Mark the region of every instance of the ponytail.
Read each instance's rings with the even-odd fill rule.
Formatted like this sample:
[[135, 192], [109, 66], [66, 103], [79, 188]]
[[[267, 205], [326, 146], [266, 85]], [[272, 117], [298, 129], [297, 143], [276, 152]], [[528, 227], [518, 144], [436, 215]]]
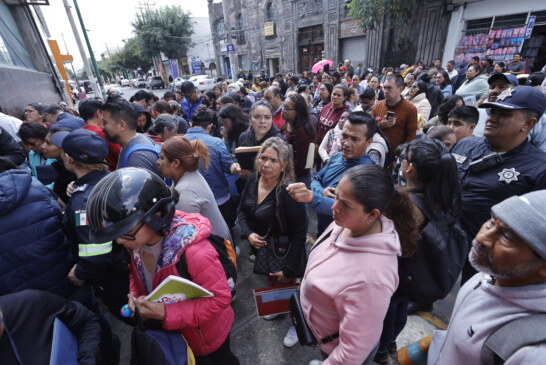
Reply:
[[193, 165], [191, 170], [188, 169], [188, 171], [193, 171], [197, 170], [199, 161], [200, 159], [202, 163], [205, 170], [209, 169], [208, 168], [209, 158], [209, 154], [207, 146], [200, 140], [194, 140], [190, 142], [191, 146], [193, 152], [192, 155], [196, 160], [195, 169]]
[[209, 154], [208, 149], [204, 143], [200, 140], [189, 141], [186, 137], [178, 136], [170, 138], [162, 144], [162, 152], [165, 156], [165, 157], [171, 161], [178, 159], [183, 170], [189, 172], [195, 172], [199, 167], [199, 161], [201, 160], [204, 168], [207, 169], [209, 161]]
[[383, 213], [388, 218], [394, 222], [395, 228], [399, 236], [403, 258], [412, 256], [415, 252], [417, 248], [417, 241], [419, 240], [420, 236], [414, 214], [414, 207], [408, 195], [404, 192], [394, 189], [394, 194], [388, 206]]

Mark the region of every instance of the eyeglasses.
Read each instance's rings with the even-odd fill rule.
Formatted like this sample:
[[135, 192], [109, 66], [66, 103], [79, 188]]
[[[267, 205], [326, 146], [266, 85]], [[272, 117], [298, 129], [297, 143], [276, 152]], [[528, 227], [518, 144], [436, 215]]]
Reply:
[[36, 110], [32, 109], [24, 109], [24, 113], [30, 113]]
[[144, 221], [143, 223], [142, 221], [140, 225], [134, 233], [127, 233], [119, 237], [120, 238], [127, 241], [134, 241], [136, 240], [136, 236], [141, 229], [144, 225]]
[[414, 88], [418, 88], [418, 86], [416, 85], [411, 85], [413, 86], [409, 87], [413, 89]]
[[288, 111], [293, 111], [297, 109], [293, 108], [290, 108], [283, 104], [282, 107], [282, 109]]

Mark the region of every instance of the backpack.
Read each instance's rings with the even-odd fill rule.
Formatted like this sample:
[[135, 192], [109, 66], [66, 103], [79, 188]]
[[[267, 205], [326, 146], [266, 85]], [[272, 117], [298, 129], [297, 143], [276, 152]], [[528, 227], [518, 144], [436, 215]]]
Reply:
[[445, 298], [454, 286], [461, 272], [469, 251], [469, 241], [467, 235], [456, 218], [440, 213], [433, 213], [428, 205], [420, 195], [410, 193], [409, 196], [411, 200], [424, 214], [428, 222], [421, 231], [421, 237], [417, 245], [417, 249], [414, 255], [406, 259], [401, 259], [401, 283], [410, 300], [416, 302], [430, 302]]
[[502, 364], [521, 348], [529, 346], [534, 346], [546, 343], [546, 313], [534, 313], [527, 316], [524, 316], [508, 322], [490, 334], [482, 346], [481, 357], [481, 363], [485, 365], [498, 365]]
[[[132, 153], [138, 150], [144, 150], [154, 152], [156, 153], [158, 158], [160, 157], [160, 152], [161, 148], [162, 147], [154, 143], [153, 145], [143, 144], [142, 143], [136, 144], [130, 147], [125, 153], [121, 164], [121, 168], [127, 167], [128, 159]], [[153, 142], [151, 139], [149, 140]]]
[[[208, 239], [219, 255], [219, 260], [224, 270], [232, 296], [232, 298], [235, 297], [237, 280], [237, 273], [236, 254], [230, 241], [218, 235], [211, 234]], [[189, 280], [192, 280], [189, 273], [185, 253], [185, 249], [176, 265], [177, 270], [180, 276]]]

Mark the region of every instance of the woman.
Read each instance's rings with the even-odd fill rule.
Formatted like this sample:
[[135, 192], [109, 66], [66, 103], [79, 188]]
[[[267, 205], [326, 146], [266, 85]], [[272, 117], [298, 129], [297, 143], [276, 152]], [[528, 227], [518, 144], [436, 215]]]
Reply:
[[504, 73], [505, 64], [502, 61], [497, 63], [494, 66], [494, 73]]
[[33, 121], [38, 123], [42, 125], [47, 128], [49, 127], [48, 123], [45, 120], [43, 116], [44, 110], [44, 105], [40, 103], [31, 103], [24, 108], [23, 115], [23, 119], [25, 122], [29, 122]]
[[370, 87], [375, 93], [377, 102], [385, 99], [385, 96], [383, 92], [380, 87], [380, 80], [378, 76], [374, 75], [373, 75], [368, 83], [368, 87]]
[[[416, 107], [418, 115], [418, 130], [421, 129], [422, 124], [427, 122], [429, 118], [431, 109], [431, 105], [426, 96], [427, 84], [423, 81], [417, 81], [413, 83], [413, 84], [408, 95], [409, 97], [409, 101]], [[421, 130], [416, 134], [422, 134], [422, 130]]]
[[220, 111], [218, 115], [223, 124], [221, 128], [221, 134], [228, 150], [231, 155], [235, 155], [235, 150], [239, 145], [239, 138], [242, 133], [248, 129], [248, 116], [235, 104], [231, 103], [226, 105], [220, 109]]
[[[136, 129], [138, 133], [146, 133], [146, 132], [152, 125], [152, 117], [150, 113], [142, 106], [140, 104], [134, 103], [133, 102], [133, 106], [137, 115], [137, 127]], [[167, 104], [168, 105], [169, 104], [165, 102], [165, 104]]]
[[178, 121], [176, 117], [172, 115], [166, 114], [162, 114], [155, 120], [155, 124], [150, 127], [147, 134], [156, 144], [160, 145], [168, 139], [176, 135], [178, 127]]
[[[311, 176], [310, 169], [306, 168], [310, 144], [315, 142], [315, 131], [310, 121], [307, 104], [302, 95], [292, 93], [286, 98], [282, 108], [282, 117], [286, 122], [283, 127], [283, 133], [288, 144], [292, 146], [294, 161], [294, 169], [297, 182], [304, 182], [309, 189], [311, 182]], [[314, 150], [311, 152], [314, 154]]]
[[407, 99], [408, 97], [409, 92], [411, 88], [411, 87], [415, 81], [415, 76], [411, 73], [410, 72], [404, 79], [405, 87], [401, 94], [401, 96]]
[[197, 213], [209, 219], [212, 226], [212, 233], [229, 240], [233, 243], [229, 229], [221, 214], [212, 192], [208, 184], [198, 170], [200, 161], [207, 169], [209, 158], [208, 151], [206, 145], [200, 140], [190, 141], [184, 137], [174, 137], [163, 143], [158, 164], [160, 175], [173, 180], [173, 187], [179, 194], [181, 198], [176, 205], [176, 209], [188, 213]]
[[456, 90], [456, 95], [460, 95], [464, 99], [470, 99], [472, 102], [469, 104], [479, 104], [487, 98], [489, 89], [488, 78], [486, 75], [482, 74], [482, 68], [477, 64], [473, 64], [468, 67], [466, 74], [466, 81]]
[[323, 82], [318, 89], [318, 96], [315, 100], [312, 105], [315, 109], [318, 115], [319, 113], [319, 116], [321, 112], [325, 105], [326, 106], [331, 100], [331, 94], [333, 90], [333, 86], [332, 84], [328, 82]]
[[[450, 216], [456, 219], [460, 216], [461, 204], [459, 179], [457, 173], [457, 165], [454, 159], [444, 146], [438, 140], [423, 140], [409, 145], [406, 155], [402, 162], [401, 171], [407, 185], [403, 190], [410, 195], [418, 195], [430, 208], [433, 212]], [[384, 326], [379, 349], [376, 358], [376, 362], [386, 364], [388, 346], [392, 350], [396, 350], [396, 338], [406, 324], [408, 311], [408, 300], [404, 284], [406, 273], [404, 266], [404, 257], [400, 261], [401, 274], [400, 272], [401, 283], [393, 297], [384, 321]], [[419, 230], [423, 228], [427, 222], [424, 214], [414, 204], [412, 210], [412, 217], [415, 221]], [[428, 304], [432, 307], [432, 303]]]
[[256, 93], [260, 92], [261, 90], [261, 82], [260, 77], [254, 77], [254, 83], [251, 88]]
[[216, 110], [221, 110], [225, 105], [230, 104], [235, 104], [235, 102], [232, 97], [228, 95], [225, 95], [218, 98], [216, 104]]
[[318, 149], [319, 156], [321, 157], [323, 165], [326, 165], [333, 154], [341, 150], [341, 135], [344, 123], [348, 118], [350, 111], [346, 110], [341, 116], [338, 123], [335, 128], [329, 130], [323, 139]]
[[186, 134], [188, 129], [189, 129], [189, 125], [188, 123], [181, 115], [182, 112], [180, 104], [176, 101], [175, 100], [171, 100], [167, 103], [169, 103], [171, 112], [172, 115], [175, 116], [178, 121], [178, 127], [177, 134]]
[[[90, 236], [96, 242], [116, 241], [127, 249], [130, 255], [130, 282], [129, 305], [134, 312], [136, 307], [143, 320], [153, 320], [165, 330], [181, 332], [196, 357], [197, 364], [239, 364], [238, 359], [231, 353], [229, 334], [234, 315], [231, 305], [231, 294], [224, 270], [218, 258], [218, 254], [207, 238], [211, 232], [209, 220], [198, 214], [189, 214], [176, 210], [173, 194], [160, 177], [146, 169], [136, 168], [124, 168], [111, 173], [96, 185], [89, 197], [87, 214], [91, 231]], [[146, 301], [145, 297], [170, 275], [181, 276], [177, 266], [183, 255], [187, 269], [185, 277], [213, 293], [212, 297], [201, 297], [167, 304]]]
[[[301, 277], [305, 268], [305, 244], [308, 222], [306, 207], [304, 203], [299, 203], [291, 199], [286, 189], [288, 182], [293, 180], [293, 168], [290, 149], [284, 141], [276, 136], [264, 142], [258, 154], [256, 161], [256, 172], [251, 175], [246, 184], [242, 194], [238, 214], [238, 223], [241, 229], [242, 236], [246, 237], [253, 251], [258, 255], [259, 250], [273, 249], [274, 246], [265, 247], [276, 241], [279, 246], [283, 236], [288, 243], [288, 247], [281, 247], [286, 257], [282, 267], [279, 271], [268, 273], [267, 278], [271, 284], [284, 284], [292, 282], [296, 279]], [[285, 337], [284, 344], [288, 347], [294, 346], [297, 342], [297, 336], [292, 325]], [[273, 319], [272, 315], [265, 319]]]
[[346, 103], [349, 108], [350, 111], [352, 111], [357, 107], [359, 99], [359, 95], [357, 93], [356, 89], [352, 88], [348, 88], [348, 92], [347, 101]]
[[340, 118], [344, 111], [348, 110], [350, 108], [345, 104], [348, 94], [348, 90], [345, 86], [338, 84], [333, 88], [331, 102], [322, 108], [317, 129], [317, 144], [320, 144], [327, 132], [338, 124]]
[[[392, 295], [399, 283], [397, 256], [410, 254], [415, 248], [417, 233], [408, 196], [396, 191], [390, 176], [384, 169], [374, 164], [357, 165], [347, 171], [338, 185], [332, 210], [334, 221], [317, 241], [310, 254], [301, 287], [301, 302], [304, 315], [315, 338], [321, 339], [334, 335], [340, 336], [320, 345], [321, 352], [328, 358], [328, 364], [369, 364], [380, 338], [384, 318]], [[374, 298], [369, 301], [362, 298]]]
[[445, 70], [440, 70], [442, 71], [437, 72], [435, 76], [436, 85], [439, 87], [445, 99], [452, 95], [452, 88], [451, 81], [448, 74]]
[[222, 90], [221, 88], [217, 83], [213, 88], [212, 90], [216, 98], [217, 99], [221, 97], [222, 95]]

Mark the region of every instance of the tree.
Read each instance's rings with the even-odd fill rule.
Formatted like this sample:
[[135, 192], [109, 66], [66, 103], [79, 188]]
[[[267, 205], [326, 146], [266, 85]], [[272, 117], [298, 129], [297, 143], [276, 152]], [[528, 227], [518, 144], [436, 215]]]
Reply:
[[192, 23], [189, 12], [184, 12], [179, 5], [162, 7], [158, 9], [150, 9], [138, 15], [132, 25], [144, 55], [151, 58], [163, 53], [170, 59], [175, 59], [185, 57], [187, 50], [191, 43], [191, 37], [194, 32]]
[[146, 72], [148, 70], [152, 67], [152, 63], [149, 57], [146, 56], [143, 51], [141, 46], [141, 42], [135, 37], [127, 40], [122, 51], [120, 56], [119, 65], [127, 69], [136, 70], [140, 68], [142, 72]]
[[349, 10], [348, 15], [354, 19], [358, 20], [362, 29], [367, 30], [376, 30], [383, 21], [385, 29], [392, 29], [399, 26], [405, 29], [414, 12], [417, 8], [418, 0], [351, 0], [346, 6]]

